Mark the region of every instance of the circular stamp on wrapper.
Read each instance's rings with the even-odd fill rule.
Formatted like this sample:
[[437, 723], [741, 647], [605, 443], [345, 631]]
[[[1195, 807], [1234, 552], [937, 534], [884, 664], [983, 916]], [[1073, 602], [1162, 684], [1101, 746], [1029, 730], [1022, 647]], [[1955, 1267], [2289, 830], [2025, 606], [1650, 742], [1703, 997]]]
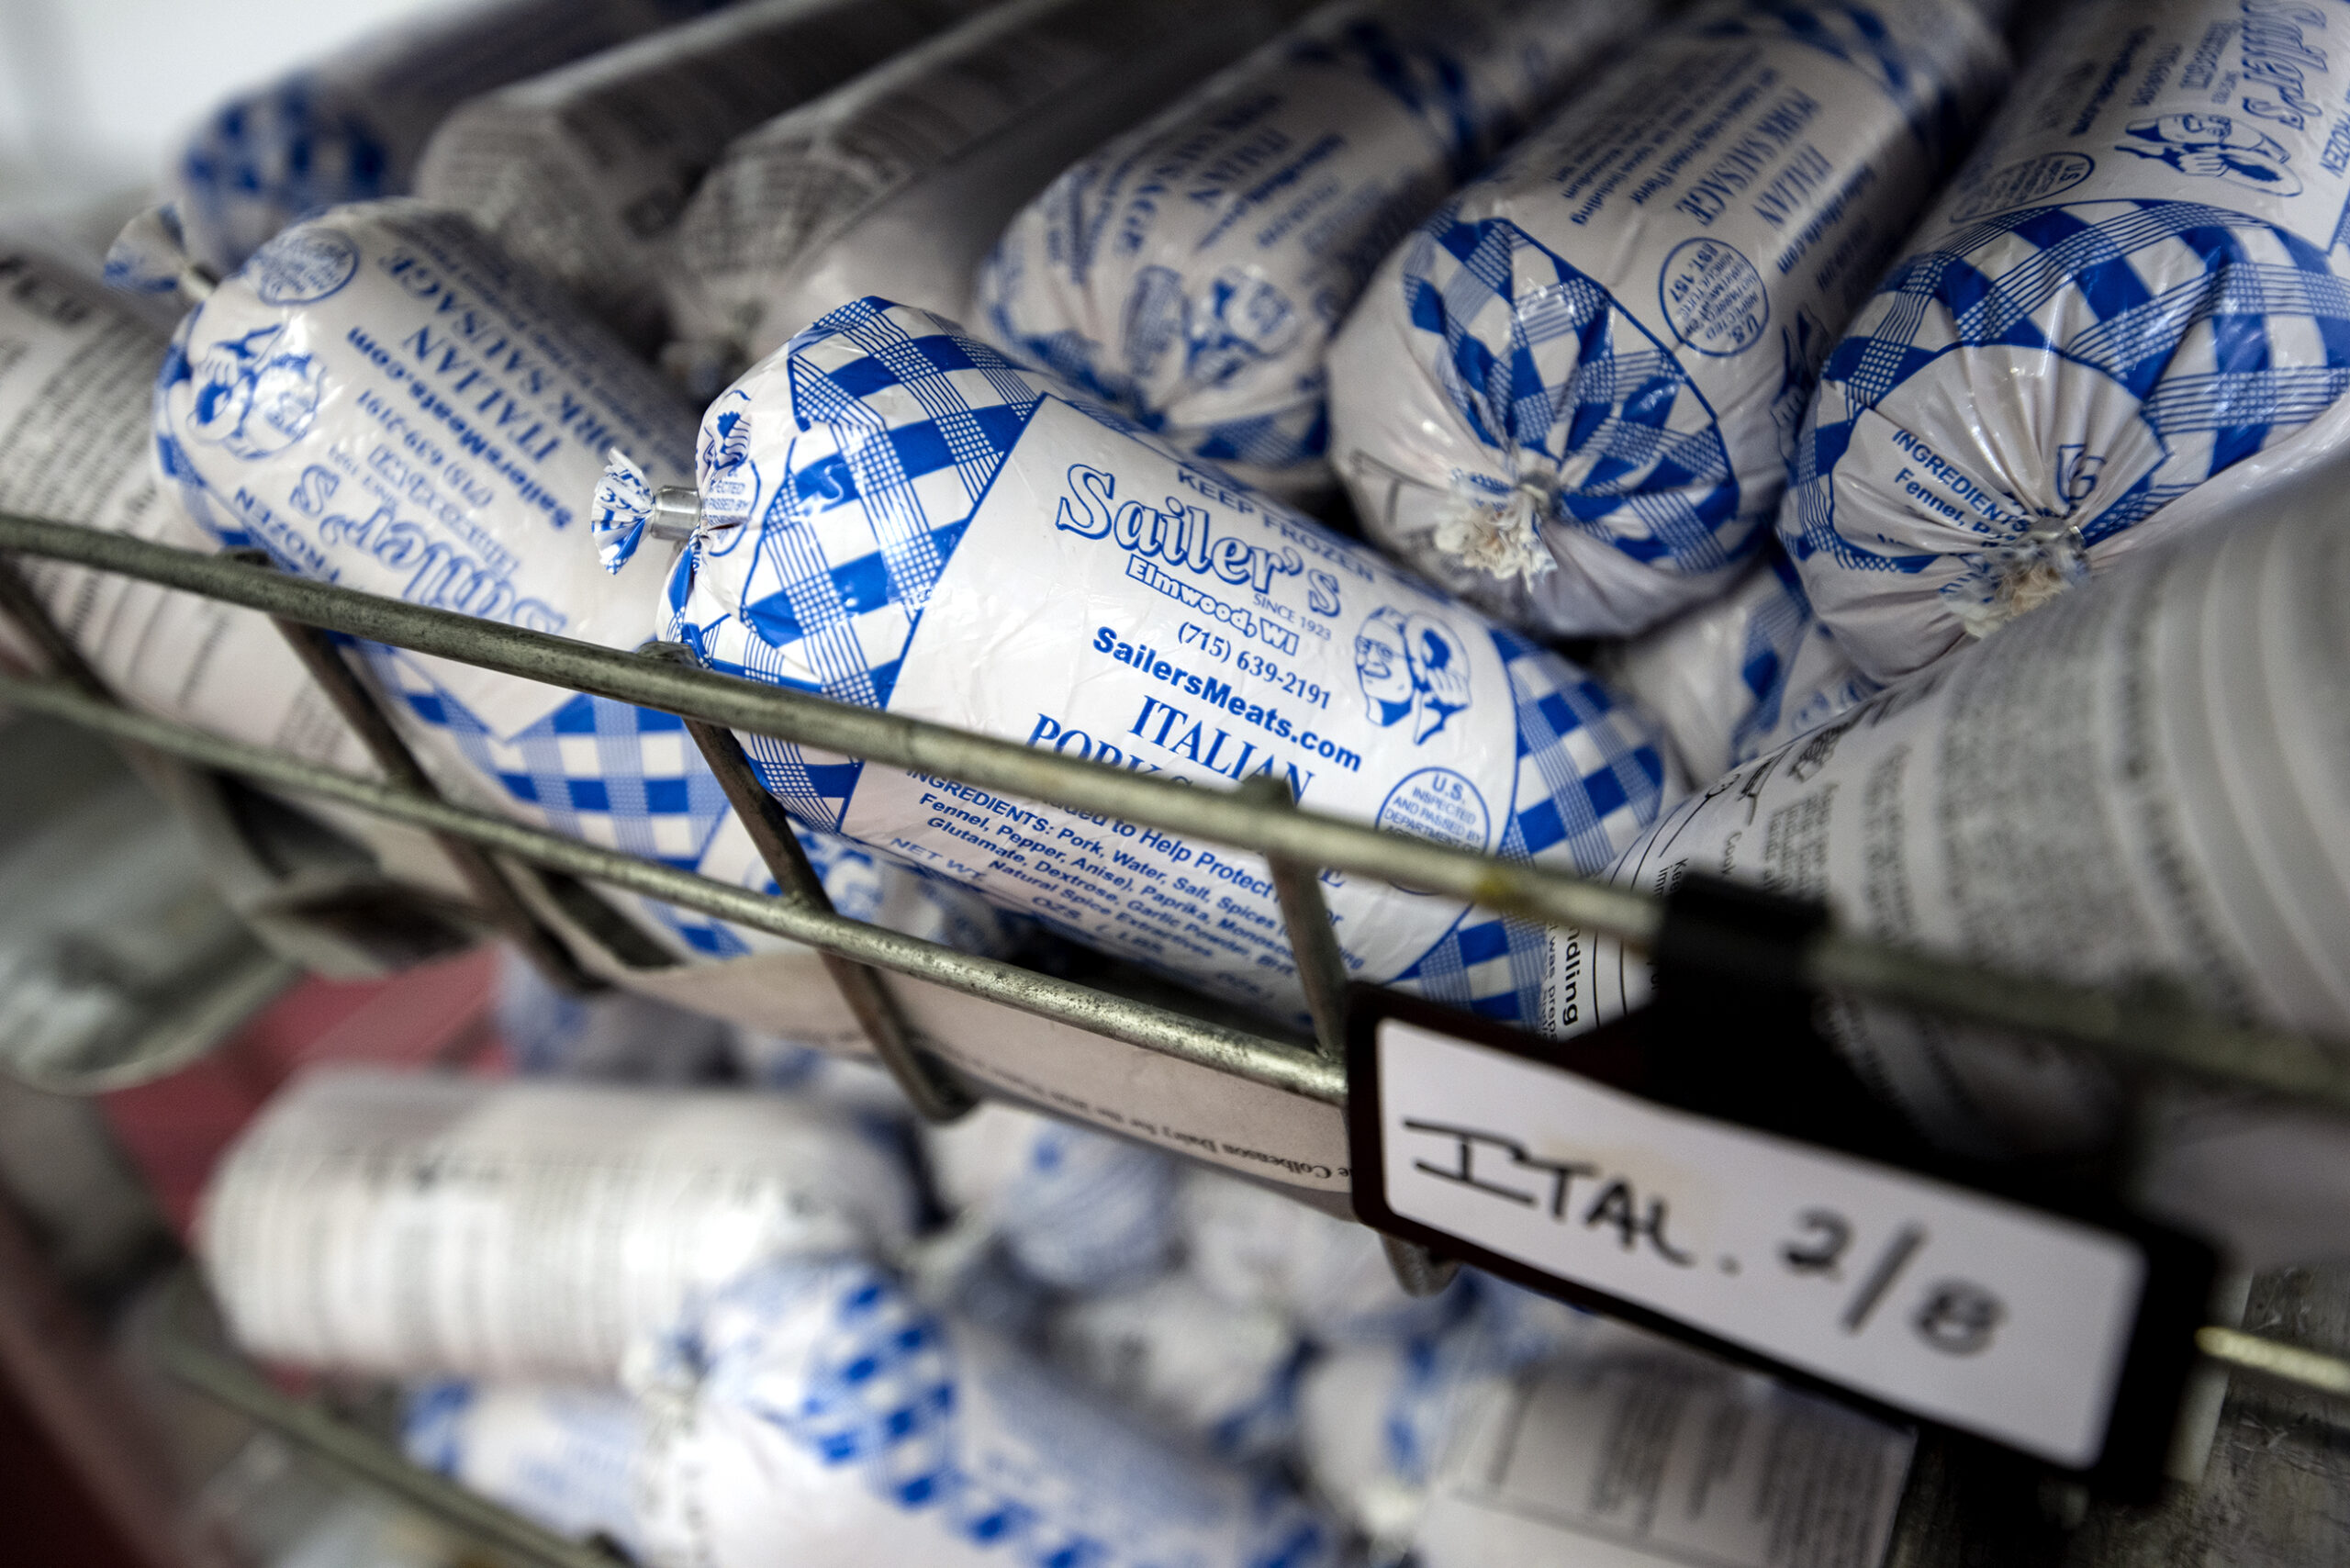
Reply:
[[1490, 841], [1491, 815], [1481, 793], [1467, 777], [1449, 768], [1434, 767], [1416, 770], [1396, 783], [1382, 802], [1374, 819], [1377, 826], [1451, 846], [1484, 852]]
[[289, 231], [262, 248], [247, 264], [256, 295], [265, 305], [288, 306], [313, 303], [338, 294], [356, 274], [360, 258], [357, 244], [332, 228], [310, 227]]
[[1953, 202], [1945, 223], [1954, 226], [1995, 213], [2042, 204], [2084, 182], [2095, 168], [2094, 159], [2076, 151], [2064, 151], [2025, 159], [1966, 181], [1953, 191]]
[[1760, 339], [1769, 318], [1769, 300], [1762, 280], [1750, 261], [1738, 249], [1716, 239], [1699, 238], [1684, 241], [1669, 254], [1660, 273], [1659, 292], [1662, 309], [1677, 338], [1687, 346], [1708, 356], [1726, 357], [1743, 352]]

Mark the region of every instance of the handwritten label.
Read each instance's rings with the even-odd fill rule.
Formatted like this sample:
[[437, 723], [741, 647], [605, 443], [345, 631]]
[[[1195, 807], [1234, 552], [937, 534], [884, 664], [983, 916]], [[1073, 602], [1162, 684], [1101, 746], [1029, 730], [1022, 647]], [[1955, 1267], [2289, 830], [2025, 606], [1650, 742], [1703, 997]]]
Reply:
[[2131, 1238], [1911, 1172], [1661, 1106], [1535, 1062], [1391, 1017], [1377, 1025], [1382, 1193], [1393, 1213], [1573, 1284], [1608, 1294], [1878, 1400], [2076, 1469], [2098, 1460], [2148, 1277], [2146, 1255]]

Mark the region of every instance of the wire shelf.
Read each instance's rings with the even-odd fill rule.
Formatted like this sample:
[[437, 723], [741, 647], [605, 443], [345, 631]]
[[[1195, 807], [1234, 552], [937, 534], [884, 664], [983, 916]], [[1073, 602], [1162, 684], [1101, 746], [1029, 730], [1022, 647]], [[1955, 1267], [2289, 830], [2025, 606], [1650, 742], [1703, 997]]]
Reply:
[[[339, 633], [677, 715], [691, 723], [706, 752], [736, 731], [762, 734], [1259, 853], [1273, 864], [1291, 932], [1314, 933], [1299, 952], [1320, 1048], [1308, 1048], [1275, 1031], [1218, 1022], [843, 918], [783, 874], [781, 894], [764, 895], [442, 800], [413, 766], [371, 779], [131, 711], [68, 667], [49, 679], [0, 676], [0, 697], [200, 766], [416, 825], [455, 842], [765, 931], [859, 965], [903, 974], [1314, 1100], [1344, 1104], [1334, 1010], [1340, 983], [1318, 912], [1313, 875], [1323, 868], [1371, 875], [1550, 924], [1575, 925], [1647, 951], [1662, 924], [1662, 900], [1639, 891], [1305, 811], [1259, 790], [1221, 791], [1158, 779], [988, 736], [708, 672], [657, 651], [628, 653], [290, 577], [256, 562], [197, 554], [62, 523], [0, 512], [0, 554], [31, 555], [118, 573], [260, 611], [290, 625]], [[1830, 929], [1805, 946], [1801, 976], [1811, 987], [2085, 1047], [2135, 1069], [2156, 1069], [2350, 1110], [2350, 1046], [2237, 1023], [2190, 1005], [2165, 985], [2112, 991], [2000, 971]], [[17, 583], [4, 607], [24, 619], [39, 610]], [[774, 810], [762, 792], [735, 803], [746, 815]], [[62, 637], [29, 627], [56, 658]], [[728, 757], [711, 757], [725, 782]]]
[[[1664, 925], [1661, 898], [1298, 809], [1270, 778], [1227, 792], [1167, 782], [1016, 744], [711, 673], [673, 647], [620, 652], [289, 577], [263, 561], [197, 554], [51, 521], [0, 512], [0, 610], [18, 620], [50, 660], [47, 678], [0, 673], [0, 700], [89, 727], [130, 747], [424, 829], [450, 851], [491, 921], [559, 970], [572, 957], [519, 898], [500, 868], [508, 861], [704, 913], [818, 949], [876, 1053], [925, 1117], [950, 1120], [983, 1092], [931, 1052], [896, 1008], [883, 973], [931, 983], [1329, 1107], [1347, 1104], [1341, 1021], [1345, 976], [1318, 888], [1323, 867], [1374, 876], [1548, 924], [1574, 925], [1649, 951]], [[733, 736], [759, 734], [1265, 855], [1315, 1025], [1313, 1040], [1213, 1016], [1213, 1007], [1120, 991], [951, 948], [837, 914]], [[445, 800], [397, 736], [365, 681], [323, 633], [342, 633], [681, 716], [744, 823], [780, 890], [761, 893]], [[118, 573], [271, 615], [374, 757], [383, 777], [363, 777], [124, 708], [58, 631], [13, 565], [23, 554]], [[2091, 1049], [2135, 1073], [2180, 1074], [2350, 1111], [2350, 1049], [2333, 1042], [2238, 1024], [2185, 1003], [2165, 986], [2111, 991], [2001, 972], [1828, 928], [1802, 949], [1801, 978], [1810, 986]], [[421, 1509], [509, 1562], [572, 1568], [606, 1559], [469, 1495], [318, 1409], [285, 1399], [233, 1360], [176, 1348], [173, 1374], [298, 1441], [353, 1477]], [[2220, 1365], [2331, 1393], [2350, 1387], [2350, 1362], [2212, 1324], [2196, 1348]], [[1442, 1290], [1458, 1265], [1393, 1237], [1384, 1238], [1397, 1282], [1415, 1294]]]
[[217, 1348], [194, 1324], [206, 1309], [193, 1282], [173, 1288], [155, 1352], [159, 1370], [210, 1401], [286, 1439], [343, 1477], [432, 1519], [494, 1562], [521, 1568], [612, 1568], [627, 1560], [597, 1547], [572, 1540], [413, 1462], [398, 1448], [318, 1404], [283, 1393], [242, 1358]]

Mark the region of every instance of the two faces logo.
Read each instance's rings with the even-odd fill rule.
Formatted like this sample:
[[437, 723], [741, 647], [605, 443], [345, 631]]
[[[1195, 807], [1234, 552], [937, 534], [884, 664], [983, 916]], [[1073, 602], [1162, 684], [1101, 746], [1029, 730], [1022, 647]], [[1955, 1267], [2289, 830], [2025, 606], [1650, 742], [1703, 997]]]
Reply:
[[1183, 357], [1179, 385], [1194, 388], [1219, 386], [1256, 364], [1284, 353], [1295, 342], [1304, 325], [1296, 308], [1280, 287], [1240, 268], [1225, 268], [1196, 298], [1173, 269], [1147, 266], [1137, 277], [1126, 307], [1122, 332], [1127, 371], [1138, 382], [1158, 371], [1168, 352], [1180, 346]]
[[705, 481], [737, 468], [748, 458], [751, 424], [747, 411], [729, 409], [716, 413], [702, 428], [697, 463]]
[[2184, 174], [2221, 179], [2231, 184], [2281, 197], [2300, 193], [2302, 182], [2287, 165], [2290, 153], [2273, 139], [2222, 114], [2172, 113], [2132, 123], [2116, 149], [2151, 162], [2163, 162]]
[[272, 352], [284, 329], [273, 326], [214, 344], [193, 367], [189, 431], [194, 440], [220, 447], [238, 458], [252, 460], [274, 455], [305, 436], [313, 422], [322, 389], [322, 373], [317, 361], [308, 353]]
[[698, 469], [702, 502], [702, 517], [705, 532], [722, 533], [749, 521], [759, 488], [759, 473], [750, 459], [751, 417], [745, 406], [713, 410], [702, 427], [698, 453]]
[[1449, 628], [1427, 614], [1408, 615], [1391, 608], [1381, 608], [1367, 618], [1355, 641], [1356, 666], [1370, 720], [1383, 729], [1412, 718], [1415, 744], [1423, 744], [1442, 730], [1452, 714], [1467, 710], [1472, 701], [1468, 652]]

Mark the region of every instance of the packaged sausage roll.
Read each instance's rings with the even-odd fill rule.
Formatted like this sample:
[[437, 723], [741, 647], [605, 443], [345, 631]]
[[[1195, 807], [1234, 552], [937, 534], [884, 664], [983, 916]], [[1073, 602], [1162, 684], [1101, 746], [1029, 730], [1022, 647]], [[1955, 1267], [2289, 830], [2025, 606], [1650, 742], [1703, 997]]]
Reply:
[[1971, 6], [1923, 0], [1851, 6], [1720, 0], [1695, 11], [1593, 83], [1424, 223], [1389, 259], [1330, 351], [1332, 460], [1370, 533], [1439, 582], [1514, 624], [1552, 635], [1627, 635], [1724, 590], [1774, 515], [1815, 370], [2003, 76], [2005, 50]]
[[[258, 544], [293, 573], [509, 624], [632, 650], [655, 635], [663, 562], [651, 556], [614, 578], [599, 567], [588, 514], [608, 446], [626, 444], [654, 481], [683, 481], [692, 473], [694, 428], [676, 392], [553, 286], [507, 256], [461, 215], [404, 200], [344, 207], [286, 230], [185, 317], [154, 388], [157, 454], [186, 507], [226, 545]], [[378, 647], [369, 655], [427, 764], [448, 790], [554, 830], [755, 889], [773, 883], [679, 719], [453, 662]], [[966, 895], [836, 840], [811, 835], [802, 842], [844, 913], [989, 951], [1004, 942], [996, 917]], [[680, 955], [723, 958], [783, 944], [668, 905], [632, 900], [624, 907]]]
[[[1689, 866], [1827, 900], [1849, 930], [2019, 972], [2122, 989], [2156, 982], [2223, 1014], [2339, 1041], [2350, 1037], [2350, 959], [2337, 935], [2350, 923], [2350, 866], [2335, 826], [2350, 817], [2350, 745], [2338, 716], [2350, 655], [2337, 608], [2350, 577], [2350, 541], [2339, 525], [2340, 461], [2246, 520], [2146, 553], [1739, 768], [1667, 814], [1611, 871], [1620, 884], [1656, 887]], [[2118, 1134], [2126, 1110], [2099, 1058], [1937, 1018], [1846, 1001], [1828, 1013], [1836, 1045], [1919, 1127], [1942, 1146], [1977, 1156], [2081, 1152]], [[2189, 1155], [2157, 1117], [2141, 1130], [2144, 1190], [2222, 1240], [2277, 1261], [2340, 1255], [2344, 1210], [2311, 1194], [2350, 1193], [2350, 1135], [2334, 1117], [2299, 1117], [2238, 1095], [2199, 1121], [2234, 1154], [2223, 1162]], [[1583, 941], [1577, 1025], [1604, 1022], [1646, 998], [1649, 972], [1611, 940]], [[2187, 1195], [2178, 1172], [2202, 1171]]]
[[2219, 499], [2350, 442], [2341, 401], [2350, 384], [2350, 288], [2339, 256], [2350, 163], [2335, 109], [2350, 88], [2350, 21], [2328, 6], [2286, 0], [2100, 0], [2079, 6], [2042, 41], [2011, 97], [1830, 357], [1800, 444], [1794, 485], [1778, 525], [1819, 612], [1866, 674], [1883, 680], [1919, 667], [2134, 550], [2191, 527], [2200, 512], [2175, 510], [2181, 498], [2218, 486]]
[[657, 347], [665, 315], [661, 278], [677, 223], [699, 179], [737, 136], [852, 77], [978, 7], [977, 0], [755, 0], [476, 97], [449, 116], [425, 148], [414, 179], [418, 196], [464, 211], [513, 255], [557, 281], [635, 346]]
[[[208, 550], [212, 544], [155, 474], [149, 435], [149, 401], [169, 341], [142, 303], [98, 284], [95, 267], [53, 238], [0, 227], [0, 509], [182, 549]], [[173, 591], [131, 577], [27, 554], [15, 563], [39, 602], [116, 698], [137, 711], [353, 774], [374, 775], [375, 762], [267, 616], [193, 594]], [[408, 922], [344, 924], [326, 940], [299, 910], [330, 885], [361, 891], [373, 879], [343, 849], [301, 829], [300, 846], [256, 850], [250, 819], [229, 827], [198, 790], [175, 801], [197, 826], [207, 874], [250, 923], [315, 967], [397, 965], [420, 956]], [[302, 798], [297, 807], [363, 847], [385, 879], [430, 896], [463, 895], [455, 869], [415, 830], [329, 801]], [[46, 660], [6, 616], [0, 616], [0, 650], [30, 669], [46, 668]]]
[[618, 1388], [588, 1384], [441, 1382], [417, 1388], [408, 1397], [401, 1432], [402, 1446], [411, 1462], [449, 1478], [558, 1533], [583, 1540], [604, 1540], [640, 1555], [630, 1491], [643, 1426], [634, 1399]]
[[913, 1224], [913, 1188], [890, 1153], [827, 1117], [782, 1097], [338, 1069], [309, 1072], [281, 1094], [234, 1146], [206, 1192], [197, 1221], [197, 1249], [233, 1338], [254, 1354], [322, 1368], [375, 1373], [612, 1381], [632, 1337], [666, 1328], [691, 1298], [771, 1258], [898, 1246]]
[[859, 1260], [780, 1262], [745, 1275], [638, 1360], [636, 1377], [649, 1417], [637, 1490], [645, 1557], [658, 1568], [854, 1568], [874, 1563], [923, 1563], [961, 1568], [1014, 1562], [1223, 1568], [1317, 1568], [1338, 1561], [1337, 1532], [1281, 1484], [1186, 1450], [989, 1332], [926, 1311], [887, 1274]]
[[1264, 39], [1307, 7], [1304, 0], [1010, 0], [736, 142], [703, 182], [679, 228], [672, 298], [679, 367], [722, 386], [736, 366], [766, 355], [842, 300], [877, 293], [965, 320], [975, 271], [1014, 212], [1068, 164]]
[[1662, 726], [1687, 777], [1702, 784], [1788, 737], [1822, 725], [1882, 687], [1858, 672], [1835, 639], [1812, 612], [1798, 575], [1774, 540], [1766, 540], [1760, 557], [1722, 599], [1689, 610], [1646, 633], [1604, 650], [1595, 664], [1605, 678], [1642, 703]]
[[[1608, 863], [1661, 806], [1673, 782], [1648, 726], [1582, 672], [1353, 543], [1166, 446], [1046, 375], [1025, 370], [930, 313], [868, 297], [840, 308], [727, 390], [705, 416], [700, 521], [667, 587], [668, 630], [711, 668], [1216, 789], [1270, 777], [1306, 806], [1493, 853], [1594, 869]], [[744, 743], [768, 790], [800, 819], [951, 879], [1081, 940], [1301, 1022], [1303, 999], [1267, 868], [1259, 856], [750, 735]], [[1323, 877], [1348, 971], [1510, 1018], [1539, 1014], [1550, 942], [1539, 928], [1367, 878]], [[615, 518], [616, 558], [643, 530], [643, 511]]]
[[1215, 460], [1242, 477], [1293, 495], [1327, 483], [1324, 354], [1330, 336], [1387, 251], [1449, 191], [1472, 176], [1515, 131], [1647, 18], [1648, 6], [1547, 0], [1339, 0], [1065, 172], [1014, 218], [980, 274], [975, 322], [996, 343], [1053, 370], [1190, 453]]
[[476, 95], [606, 49], [711, 8], [709, 0], [478, 0], [373, 33], [341, 51], [265, 84], [237, 93], [214, 108], [182, 145], [163, 182], [185, 223], [193, 257], [218, 275], [229, 272], [288, 223], [325, 207], [407, 193], [418, 158], [436, 127], [453, 107]]
[[[155, 476], [149, 454], [149, 406], [153, 380], [166, 354], [167, 339], [78, 266], [36, 237], [0, 231], [0, 510], [185, 548], [207, 548], [208, 543]], [[266, 617], [125, 577], [27, 555], [17, 564], [51, 618], [120, 698], [149, 712], [348, 770], [369, 771], [365, 754]], [[31, 647], [5, 625], [6, 646], [28, 655]]]

